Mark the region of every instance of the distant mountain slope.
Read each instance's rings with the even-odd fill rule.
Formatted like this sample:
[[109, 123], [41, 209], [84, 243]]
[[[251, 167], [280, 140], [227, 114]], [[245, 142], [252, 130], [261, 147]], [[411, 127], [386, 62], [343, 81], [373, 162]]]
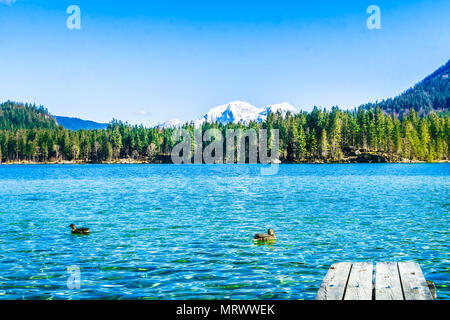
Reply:
[[181, 120], [177, 119], [170, 119], [172, 120], [168, 120], [161, 124], [159, 124], [156, 126], [163, 129], [168, 128], [178, 128], [182, 127], [184, 123]]
[[284, 117], [288, 111], [292, 114], [297, 114], [298, 112], [293, 106], [288, 103], [281, 103], [279, 104], [274, 104], [267, 106], [261, 113], [260, 111], [259, 119], [261, 120], [265, 120], [267, 116], [271, 113], [275, 113], [280, 112]]
[[93, 121], [87, 120], [83, 120], [78, 118], [59, 116], [53, 116], [53, 117], [56, 121], [58, 125], [61, 125], [66, 129], [75, 131], [80, 130], [105, 129], [108, 127], [108, 124], [95, 122]]
[[47, 110], [41, 106], [37, 108], [35, 105], [19, 103], [8, 101], [0, 104], [0, 130], [30, 129], [39, 128], [45, 128], [52, 129], [57, 127], [55, 120], [50, 116]]
[[369, 103], [364, 106], [367, 108], [378, 106], [387, 113], [401, 116], [413, 108], [421, 115], [427, 114], [433, 110], [437, 112], [444, 111], [448, 111], [450, 108], [450, 81], [449, 77], [450, 71], [450, 59], [448, 62], [433, 73], [411, 88], [394, 98], [390, 98], [377, 103]]

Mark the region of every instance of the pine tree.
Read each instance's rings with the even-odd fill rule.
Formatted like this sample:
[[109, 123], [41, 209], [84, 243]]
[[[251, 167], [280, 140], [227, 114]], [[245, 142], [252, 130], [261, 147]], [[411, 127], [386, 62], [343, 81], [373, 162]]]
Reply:
[[328, 143], [327, 134], [325, 129], [322, 130], [322, 131], [320, 143], [320, 155], [323, 159], [327, 159], [328, 155]]
[[333, 108], [332, 117], [331, 133], [330, 142], [330, 146], [331, 156], [333, 160], [341, 160], [342, 158], [341, 142], [342, 138], [342, 122], [341, 115], [337, 108]]
[[302, 125], [300, 125], [298, 130], [297, 147], [297, 157], [298, 159], [303, 160], [305, 155], [307, 142], [306, 140], [306, 136]]

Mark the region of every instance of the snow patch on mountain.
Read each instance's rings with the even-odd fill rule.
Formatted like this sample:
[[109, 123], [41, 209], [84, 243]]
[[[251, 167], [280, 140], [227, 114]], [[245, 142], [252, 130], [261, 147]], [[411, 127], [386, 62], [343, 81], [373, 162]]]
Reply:
[[166, 121], [163, 123], [158, 125], [158, 127], [163, 128], [179, 128], [183, 126], [184, 124], [185, 123], [178, 119], [172, 119], [167, 121]]
[[293, 106], [288, 103], [284, 102], [286, 103], [274, 104], [270, 105], [265, 108], [265, 110], [260, 114], [267, 116], [270, 112], [275, 113], [276, 113], [279, 111], [284, 115], [288, 112], [292, 112], [290, 113], [295, 114], [298, 112]]

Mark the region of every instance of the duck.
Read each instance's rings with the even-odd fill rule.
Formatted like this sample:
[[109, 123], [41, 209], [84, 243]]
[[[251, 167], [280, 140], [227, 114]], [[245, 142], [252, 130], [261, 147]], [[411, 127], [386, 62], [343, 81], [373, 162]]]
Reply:
[[276, 240], [275, 233], [273, 229], [268, 229], [268, 233], [266, 234], [255, 234], [255, 235], [253, 239], [255, 241], [272, 241]]
[[77, 234], [86, 235], [90, 234], [90, 229], [88, 228], [76, 228], [74, 224], [72, 224], [69, 226], [72, 230], [71, 229], [72, 234]]

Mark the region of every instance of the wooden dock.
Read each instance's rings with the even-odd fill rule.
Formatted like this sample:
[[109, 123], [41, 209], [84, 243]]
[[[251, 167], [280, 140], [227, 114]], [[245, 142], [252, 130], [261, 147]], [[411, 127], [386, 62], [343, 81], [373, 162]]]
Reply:
[[414, 262], [377, 262], [374, 275], [374, 265], [370, 262], [343, 262], [333, 264], [328, 271], [316, 296], [316, 300], [433, 300], [435, 293], [430, 290], [429, 285], [425, 279], [419, 264]]

